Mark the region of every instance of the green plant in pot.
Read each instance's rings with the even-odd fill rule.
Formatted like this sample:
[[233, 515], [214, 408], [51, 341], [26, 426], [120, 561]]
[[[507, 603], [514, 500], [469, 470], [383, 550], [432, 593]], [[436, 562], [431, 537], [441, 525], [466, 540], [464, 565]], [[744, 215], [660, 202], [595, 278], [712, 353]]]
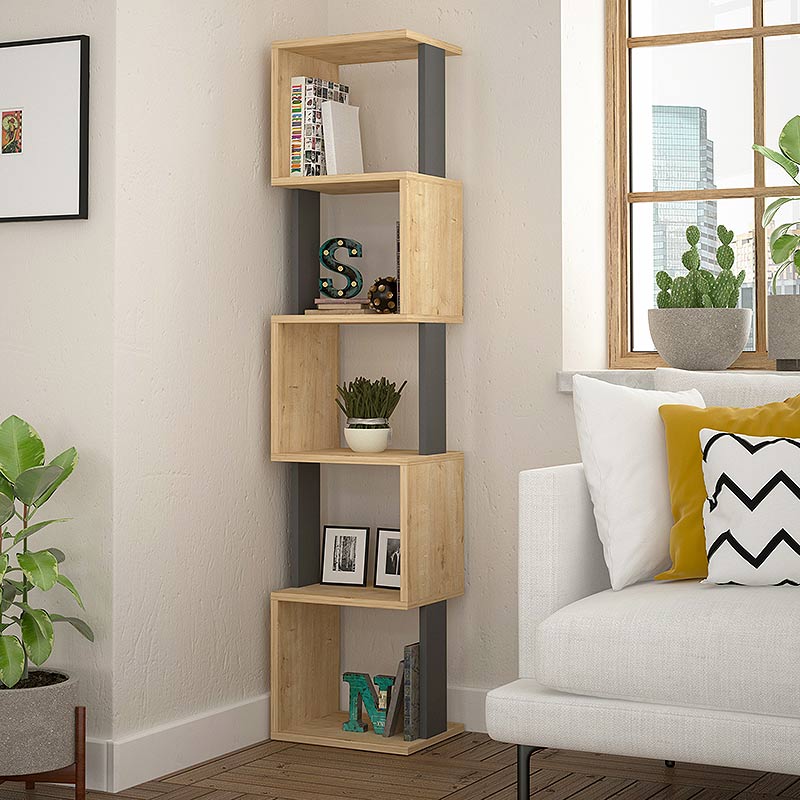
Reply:
[[389, 445], [391, 433], [389, 419], [397, 406], [407, 382], [403, 382], [399, 389], [384, 377], [379, 380], [371, 381], [364, 377], [359, 377], [349, 383], [337, 387], [338, 396], [335, 401], [346, 418], [344, 433], [347, 444], [355, 452], [377, 453], [385, 450]]
[[3, 737], [0, 773], [9, 776], [44, 772], [69, 766], [74, 760], [74, 724], [78, 682], [61, 672], [36, 669], [51, 657], [56, 627], [66, 623], [92, 642], [94, 633], [82, 618], [58, 614], [43, 608], [52, 593], [83, 609], [83, 603], [77, 589], [61, 568], [67, 558], [61, 550], [50, 546], [39, 546], [37, 542], [66, 519], [40, 519], [42, 508], [73, 471], [78, 459], [76, 448], [70, 448], [46, 462], [44, 443], [32, 426], [19, 417], [11, 416], [0, 424], [0, 720], [14, 728], [13, 737]]
[[[776, 267], [771, 283], [771, 292], [768, 298], [767, 319], [769, 356], [779, 361], [800, 359], [800, 296], [795, 282], [792, 293], [779, 294], [779, 279], [793, 266], [796, 274], [800, 271], [800, 220], [776, 224], [776, 217], [782, 208], [793, 201], [800, 200], [798, 196], [775, 198], [767, 204], [762, 217], [762, 225], [769, 233], [769, 248], [771, 257]], [[778, 151], [756, 144], [753, 149], [782, 168], [795, 184], [800, 184], [797, 177], [800, 170], [800, 116], [794, 116], [783, 128], [779, 137]]]
[[681, 258], [687, 273], [674, 278], [665, 271], [659, 271], [655, 278], [658, 289], [657, 308], [648, 310], [648, 319], [651, 336], [660, 355], [673, 367], [691, 370], [722, 370], [730, 366], [742, 352], [747, 342], [752, 320], [752, 310], [738, 307], [740, 290], [745, 277], [744, 269], [734, 275], [735, 254], [731, 244], [735, 234], [723, 225], [718, 226], [717, 235], [720, 243], [716, 251], [716, 259], [719, 270], [717, 275], [703, 268], [699, 248], [701, 236], [698, 226], [687, 227], [686, 236], [689, 248]]

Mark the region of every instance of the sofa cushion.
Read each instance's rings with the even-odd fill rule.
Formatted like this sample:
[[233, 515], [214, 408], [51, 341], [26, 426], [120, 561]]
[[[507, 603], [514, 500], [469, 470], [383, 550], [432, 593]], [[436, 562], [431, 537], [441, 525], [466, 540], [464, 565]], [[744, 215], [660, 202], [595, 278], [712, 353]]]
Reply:
[[797, 680], [797, 665], [800, 660], [800, 590], [772, 587], [716, 586], [685, 582], [672, 584], [644, 583], [617, 592], [603, 591], [562, 608], [541, 623], [536, 633], [536, 679], [542, 685], [569, 693], [673, 705], [784, 716], [800, 716], [800, 684]]

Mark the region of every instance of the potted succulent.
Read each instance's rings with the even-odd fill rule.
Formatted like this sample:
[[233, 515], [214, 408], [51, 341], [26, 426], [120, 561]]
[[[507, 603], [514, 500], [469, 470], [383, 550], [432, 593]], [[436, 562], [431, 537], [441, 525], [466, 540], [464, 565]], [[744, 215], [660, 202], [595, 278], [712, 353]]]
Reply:
[[720, 243], [715, 256], [720, 269], [718, 276], [702, 268], [699, 251], [700, 229], [693, 225], [687, 228], [686, 237], [690, 247], [682, 256], [682, 264], [687, 270], [687, 275], [673, 278], [664, 270], [656, 274], [658, 308], [648, 310], [648, 320], [652, 339], [660, 355], [673, 367], [690, 370], [723, 370], [730, 366], [742, 352], [746, 344], [752, 320], [752, 309], [737, 307], [741, 288], [745, 275], [744, 269], [734, 276], [732, 269], [736, 258], [731, 244], [734, 234], [723, 225], [718, 226], [717, 233]]
[[[800, 269], [800, 220], [774, 226], [769, 235], [769, 247], [772, 260], [777, 267], [773, 275], [767, 309], [768, 351], [770, 357], [779, 361], [800, 359], [800, 294], [778, 294], [778, 278], [792, 265], [797, 273]], [[799, 184], [798, 177], [800, 170], [800, 116], [795, 116], [783, 128], [779, 137], [779, 152], [761, 145], [752, 145], [757, 152], [781, 166], [795, 184]], [[786, 204], [800, 199], [795, 196], [775, 199], [768, 204], [762, 216], [762, 226], [767, 230], [773, 225], [777, 212]]]
[[339, 396], [335, 401], [346, 418], [344, 433], [345, 439], [350, 449], [356, 452], [378, 453], [384, 451], [389, 445], [391, 433], [389, 419], [399, 402], [401, 394], [407, 383], [405, 381], [398, 390], [395, 383], [389, 383], [385, 377], [375, 382], [361, 376], [343, 386], [336, 386]]
[[5, 731], [13, 730], [13, 735], [0, 736], [0, 773], [7, 776], [46, 772], [69, 766], [75, 759], [74, 719], [77, 702], [77, 681], [62, 672], [32, 669], [42, 666], [51, 655], [54, 639], [54, 624], [67, 623], [92, 642], [94, 633], [82, 619], [51, 613], [40, 607], [41, 595], [58, 587], [68, 592], [82, 609], [83, 603], [77, 589], [60, 568], [66, 556], [56, 547], [34, 548], [35, 535], [66, 519], [37, 519], [41, 508], [72, 472], [78, 460], [76, 449], [71, 447], [45, 464], [45, 447], [35, 430], [19, 417], [11, 416], [0, 424], [0, 720]]

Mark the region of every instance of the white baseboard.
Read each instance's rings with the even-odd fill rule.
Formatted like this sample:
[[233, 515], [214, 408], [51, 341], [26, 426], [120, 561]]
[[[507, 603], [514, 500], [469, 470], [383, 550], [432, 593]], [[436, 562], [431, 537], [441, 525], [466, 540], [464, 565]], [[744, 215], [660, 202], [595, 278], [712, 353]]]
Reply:
[[87, 744], [87, 782], [90, 788], [102, 791], [117, 792], [263, 741], [269, 738], [269, 694], [264, 694], [255, 698], [179, 721], [160, 726], [114, 741], [90, 740]]
[[[265, 694], [237, 704], [164, 725], [115, 741], [91, 739], [87, 742], [87, 783], [90, 788], [98, 791], [117, 792], [257, 743], [269, 738], [269, 695]], [[448, 719], [463, 723], [468, 731], [486, 732], [485, 707], [486, 689], [450, 686], [448, 690]]]

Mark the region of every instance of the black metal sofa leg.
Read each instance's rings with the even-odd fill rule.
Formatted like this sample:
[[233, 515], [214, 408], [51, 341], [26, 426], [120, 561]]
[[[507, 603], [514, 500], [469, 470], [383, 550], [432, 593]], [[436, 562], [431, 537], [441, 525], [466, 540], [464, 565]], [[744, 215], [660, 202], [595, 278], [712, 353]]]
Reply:
[[530, 796], [530, 761], [532, 753], [540, 748], [524, 745], [517, 745], [517, 800], [529, 800]]

